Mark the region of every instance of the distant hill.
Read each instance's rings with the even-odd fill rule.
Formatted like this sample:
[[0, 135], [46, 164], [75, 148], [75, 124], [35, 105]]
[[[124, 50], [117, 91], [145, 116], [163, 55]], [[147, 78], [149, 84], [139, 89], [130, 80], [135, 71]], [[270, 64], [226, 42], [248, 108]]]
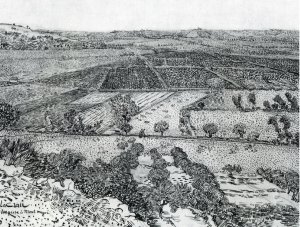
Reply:
[[[102, 48], [122, 49], [128, 47], [129, 43], [133, 43], [140, 38], [152, 40], [171, 39], [190, 41], [195, 41], [199, 44], [206, 45], [208, 41], [224, 41], [233, 42], [237, 41], [246, 42], [262, 42], [272, 43], [276, 46], [282, 42], [288, 43], [293, 45], [293, 49], [299, 45], [299, 31], [271, 29], [269, 30], [214, 30], [197, 28], [197, 29], [167, 31], [145, 30], [122, 31], [100, 32], [69, 31], [43, 30], [42, 29], [36, 30], [31, 29], [29, 26], [24, 26], [12, 24], [0, 24], [0, 49], [35, 50], [60, 49], [104, 49]], [[128, 40], [122, 44], [110, 44], [110, 42], [116, 40]], [[207, 46], [214, 46], [214, 44], [210, 44]]]
[[103, 48], [103, 43], [88, 42], [77, 40], [72, 39], [53, 33], [32, 30], [29, 26], [25, 26], [12, 24], [8, 24], [0, 23], [0, 49], [13, 50], [39, 50], [62, 49], [76, 49], [99, 48]]

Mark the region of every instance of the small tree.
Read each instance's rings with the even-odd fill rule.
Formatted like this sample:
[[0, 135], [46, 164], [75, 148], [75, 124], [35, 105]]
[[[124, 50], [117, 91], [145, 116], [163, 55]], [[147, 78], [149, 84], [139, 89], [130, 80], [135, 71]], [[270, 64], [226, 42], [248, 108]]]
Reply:
[[64, 114], [64, 117], [70, 125], [71, 128], [75, 123], [75, 118], [77, 115], [77, 111], [73, 109], [70, 109], [69, 111]]
[[253, 105], [253, 110], [255, 108], [256, 104], [256, 97], [254, 93], [249, 93], [248, 97], [248, 101]]
[[128, 143], [126, 141], [122, 141], [118, 143], [117, 146], [119, 149], [124, 150], [128, 147]]
[[291, 122], [289, 118], [285, 115], [284, 115], [280, 118], [279, 122], [281, 122], [284, 126], [283, 125], [283, 130], [288, 130], [291, 126]]
[[298, 101], [296, 97], [294, 97], [290, 100], [291, 106], [291, 110], [298, 111], [299, 111], [299, 106]]
[[142, 138], [146, 136], [145, 131], [145, 129], [141, 129], [139, 133], [139, 138]]
[[245, 132], [246, 134], [246, 125], [241, 123], [237, 124], [234, 126], [234, 127], [232, 132], [239, 135], [241, 139], [242, 137], [243, 139]]
[[288, 101], [290, 101], [292, 98], [293, 97], [291, 93], [287, 92], [286, 91], [285, 95]]
[[120, 126], [120, 131], [121, 129], [124, 133], [125, 131], [126, 136], [133, 128], [129, 123], [126, 122], [124, 123]]
[[273, 116], [269, 118], [268, 123], [269, 125], [273, 125], [275, 129], [275, 130], [278, 134], [281, 130], [279, 127], [277, 120], [278, 119], [274, 116]]
[[272, 108], [270, 102], [266, 100], [266, 101], [263, 102], [263, 106], [264, 106], [266, 110], [271, 110]]
[[293, 134], [287, 130], [285, 132], [286, 142], [289, 144], [291, 144], [293, 138]]
[[5, 103], [0, 103], [0, 131], [4, 129], [9, 126], [13, 126], [19, 119], [20, 117], [20, 113], [14, 107], [9, 104]]
[[286, 103], [281, 97], [280, 95], [276, 95], [273, 99], [274, 102], [278, 103], [278, 105], [279, 105], [281, 109], [288, 109], [288, 107]]
[[236, 97], [237, 96], [232, 96], [232, 100], [237, 109], [242, 110], [242, 105], [241, 101], [242, 103], [242, 98], [240, 94]]
[[207, 133], [210, 139], [213, 135], [214, 133], [215, 135], [218, 131], [218, 129], [217, 125], [216, 125], [213, 123], [207, 123], [209, 124], [205, 124], [203, 127], [204, 133], [205, 131], [206, 135]]
[[169, 129], [169, 124], [165, 121], [162, 120], [162, 121], [155, 123], [154, 127], [154, 131], [156, 132], [160, 132], [162, 137], [164, 133], [164, 132]]
[[69, 111], [64, 114], [64, 118], [66, 125], [67, 133], [82, 133], [82, 132], [84, 129], [83, 120], [82, 118], [78, 116], [78, 112], [76, 110], [72, 109], [69, 110]]
[[272, 109], [277, 110], [279, 109], [279, 105], [276, 103], [274, 103], [271, 105]]
[[287, 99], [290, 103], [291, 107], [291, 110], [295, 111], [299, 110], [299, 106], [298, 101], [296, 97], [291, 95], [289, 92], [286, 92], [285, 95]]
[[297, 132], [294, 134], [294, 138], [292, 139], [292, 143], [298, 146], [299, 148], [299, 132]]
[[137, 114], [139, 110], [139, 106], [132, 100], [130, 95], [116, 95], [118, 96], [114, 96], [110, 101], [110, 106], [111, 106], [115, 117], [116, 125], [119, 126], [123, 124], [125, 122], [129, 122], [132, 116], [136, 115]]

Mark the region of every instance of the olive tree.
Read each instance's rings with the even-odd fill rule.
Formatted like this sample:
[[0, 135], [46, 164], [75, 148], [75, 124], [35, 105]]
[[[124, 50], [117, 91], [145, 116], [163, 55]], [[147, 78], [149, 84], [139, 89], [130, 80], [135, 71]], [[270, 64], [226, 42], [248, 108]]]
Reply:
[[234, 125], [233, 131], [231, 131], [235, 134], [238, 134], [240, 138], [243, 138], [245, 133], [246, 133], [246, 125], [242, 123], [241, 123]]
[[156, 123], [155, 123], [154, 127], [154, 131], [156, 132], [160, 132], [162, 137], [164, 133], [164, 132], [168, 130], [169, 128], [169, 124], [165, 121], [161, 120], [163, 121], [160, 121]]
[[217, 124], [216, 126], [214, 123], [213, 123], [207, 123], [209, 124], [205, 124], [203, 127], [204, 132], [209, 135], [207, 136], [210, 138], [219, 131], [218, 130]]

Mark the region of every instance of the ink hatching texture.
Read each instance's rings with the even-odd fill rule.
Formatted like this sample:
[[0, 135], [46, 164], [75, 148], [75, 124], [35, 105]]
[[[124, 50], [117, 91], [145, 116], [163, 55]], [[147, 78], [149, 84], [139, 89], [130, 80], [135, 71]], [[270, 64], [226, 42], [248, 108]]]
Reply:
[[222, 30], [196, 29], [172, 31], [138, 30], [134, 31], [88, 32], [51, 31], [13, 24], [0, 24], [0, 226], [39, 227], [79, 227], [83, 226], [158, 227], [233, 227], [298, 226], [299, 206], [299, 101], [298, 95], [299, 75], [299, 31], [287, 30]]

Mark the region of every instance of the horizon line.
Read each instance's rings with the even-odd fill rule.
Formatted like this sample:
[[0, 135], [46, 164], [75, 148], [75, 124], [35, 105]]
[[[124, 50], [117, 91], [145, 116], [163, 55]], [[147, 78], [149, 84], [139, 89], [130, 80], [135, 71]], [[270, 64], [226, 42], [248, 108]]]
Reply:
[[125, 31], [123, 32], [142, 31], [157, 31], [176, 32], [180, 31], [199, 30], [205, 30], [226, 31], [262, 31], [273, 30], [294, 31], [300, 31], [300, 28], [257, 28], [259, 29], [253, 28], [217, 28], [197, 27], [169, 29], [165, 28], [165, 29], [160, 28], [158, 29], [152, 28], [122, 29], [102, 30], [93, 30], [95, 29], [87, 30], [82, 29], [78, 30], [73, 29], [55, 28], [51, 28], [37, 25], [33, 25], [33, 29], [30, 25], [26, 24], [18, 23], [0, 22], [0, 25], [9, 25], [13, 26], [14, 23], [16, 25], [14, 26], [19, 26], [24, 27], [29, 26], [31, 30], [40, 30], [64, 32], [95, 32], [110, 33], [116, 31], [116, 32], [120, 32]]

